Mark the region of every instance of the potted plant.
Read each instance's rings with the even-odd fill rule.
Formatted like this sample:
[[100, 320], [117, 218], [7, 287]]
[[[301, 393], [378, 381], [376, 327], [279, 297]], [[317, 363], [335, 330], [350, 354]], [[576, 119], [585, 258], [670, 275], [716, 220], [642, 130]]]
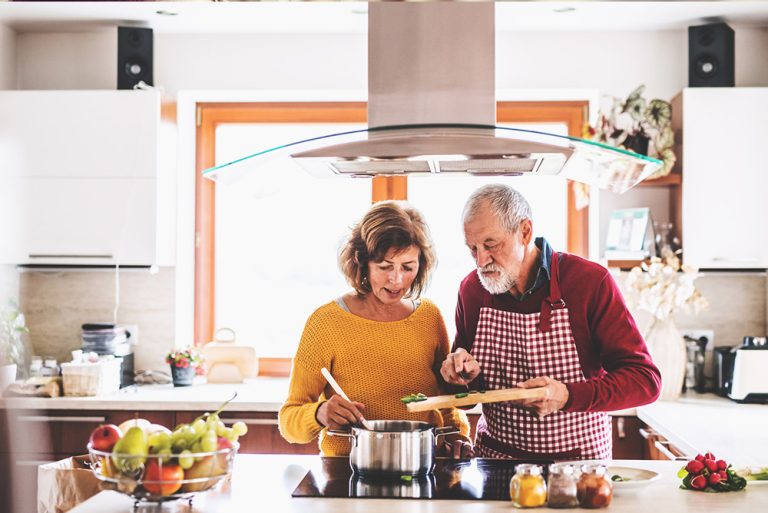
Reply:
[[174, 386], [189, 386], [193, 384], [194, 376], [202, 371], [203, 356], [194, 346], [188, 346], [183, 348], [174, 349], [169, 352], [166, 357], [166, 361], [170, 366]]
[[659, 99], [646, 100], [643, 96], [645, 85], [640, 85], [624, 100], [610, 96], [605, 97], [599, 112], [595, 127], [586, 127], [585, 137], [604, 144], [627, 149], [633, 152], [662, 160], [664, 164], [651, 178], [657, 178], [669, 174], [676, 160], [674, 150], [674, 133], [671, 126], [672, 108], [669, 102]]
[[25, 346], [22, 336], [29, 331], [25, 324], [24, 315], [20, 312], [16, 303], [11, 300], [8, 305], [0, 314], [0, 392], [16, 380], [18, 371], [24, 366], [25, 358]]

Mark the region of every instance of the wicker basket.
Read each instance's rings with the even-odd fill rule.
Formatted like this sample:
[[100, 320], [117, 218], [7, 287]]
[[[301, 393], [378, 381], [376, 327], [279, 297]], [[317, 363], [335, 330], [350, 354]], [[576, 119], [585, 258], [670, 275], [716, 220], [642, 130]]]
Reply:
[[65, 396], [94, 396], [113, 393], [118, 391], [120, 387], [121, 359], [117, 358], [99, 360], [94, 363], [61, 363], [64, 393]]

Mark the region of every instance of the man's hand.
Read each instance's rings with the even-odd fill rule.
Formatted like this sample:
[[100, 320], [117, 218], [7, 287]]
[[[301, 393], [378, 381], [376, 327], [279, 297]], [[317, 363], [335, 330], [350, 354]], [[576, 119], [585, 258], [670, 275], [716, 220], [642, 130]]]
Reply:
[[339, 430], [344, 429], [351, 424], [359, 422], [364, 418], [361, 412], [365, 407], [363, 403], [347, 401], [338, 395], [333, 395], [330, 399], [322, 404], [317, 410], [316, 415], [318, 422], [332, 430]]
[[447, 383], [457, 385], [466, 385], [477, 377], [480, 373], [481, 369], [479, 363], [467, 351], [462, 348], [458, 348], [455, 353], [449, 353], [446, 357], [441, 366], [440, 372]]
[[469, 459], [473, 457], [473, 445], [462, 439], [457, 438], [450, 441], [446, 440], [443, 436], [442, 440], [438, 440], [439, 447], [438, 448], [438, 454], [455, 459]]
[[569, 397], [569, 393], [566, 385], [561, 382], [546, 376], [529, 379], [524, 382], [517, 383], [516, 387], [526, 388], [545, 387], [548, 395], [544, 398], [523, 400], [517, 404], [523, 408], [538, 414], [540, 418], [560, 410], [567, 402]]

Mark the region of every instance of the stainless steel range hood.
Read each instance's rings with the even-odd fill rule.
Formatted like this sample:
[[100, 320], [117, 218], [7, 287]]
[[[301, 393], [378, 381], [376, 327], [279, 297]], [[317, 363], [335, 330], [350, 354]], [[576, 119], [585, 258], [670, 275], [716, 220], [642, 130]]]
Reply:
[[495, 126], [495, 57], [494, 4], [490, 2], [437, 2], [431, 3], [369, 2], [369, 70], [368, 129], [341, 133], [294, 142], [261, 151], [229, 163], [204, 171], [204, 176], [216, 180], [233, 179], [242, 173], [256, 171], [260, 163], [288, 157], [314, 175], [338, 177], [368, 177], [386, 175], [443, 176], [460, 174], [491, 175], [557, 175], [617, 192], [624, 192], [654, 172], [662, 164], [658, 160], [589, 141], [530, 130]]

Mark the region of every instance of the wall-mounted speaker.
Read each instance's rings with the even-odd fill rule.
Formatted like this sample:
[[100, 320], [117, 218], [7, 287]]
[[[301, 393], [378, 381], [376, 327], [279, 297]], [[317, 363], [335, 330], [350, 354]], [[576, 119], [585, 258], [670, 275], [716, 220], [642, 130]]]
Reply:
[[142, 81], [148, 85], [153, 85], [153, 30], [148, 28], [124, 27], [118, 27], [118, 42], [117, 85], [118, 89], [133, 89], [135, 85]]
[[714, 23], [705, 25], [688, 27], [689, 41], [689, 87], [733, 87], [735, 83], [734, 56], [735, 52], [734, 39], [734, 31], [725, 23]]

